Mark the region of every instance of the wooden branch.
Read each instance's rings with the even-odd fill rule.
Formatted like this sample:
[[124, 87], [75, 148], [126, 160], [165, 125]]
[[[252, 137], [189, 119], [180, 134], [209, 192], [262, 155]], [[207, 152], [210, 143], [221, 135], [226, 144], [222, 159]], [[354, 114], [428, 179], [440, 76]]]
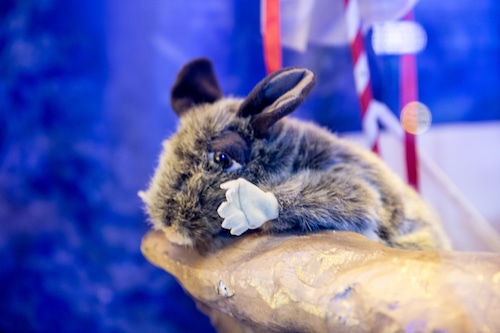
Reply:
[[489, 253], [471, 253], [424, 251], [408, 251], [390, 248], [368, 240], [360, 235], [347, 232], [324, 232], [300, 236], [246, 235], [221, 250], [205, 256], [192, 249], [183, 248], [169, 243], [161, 233], [151, 232], [143, 238], [142, 251], [148, 260], [173, 275], [185, 289], [200, 305], [200, 309], [209, 315], [219, 332], [455, 332], [500, 332], [500, 255]]

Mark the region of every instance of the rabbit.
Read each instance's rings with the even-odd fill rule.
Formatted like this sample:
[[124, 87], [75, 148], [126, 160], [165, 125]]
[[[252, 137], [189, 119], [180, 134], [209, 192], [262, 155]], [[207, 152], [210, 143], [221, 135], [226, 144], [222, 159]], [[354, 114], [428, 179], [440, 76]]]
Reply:
[[315, 75], [308, 69], [293, 67], [285, 68], [272, 73], [255, 86], [246, 98], [223, 97], [211, 63], [208, 59], [200, 58], [188, 63], [180, 70], [171, 91], [171, 106], [181, 120], [177, 132], [164, 142], [158, 165], [146, 191], [139, 193], [154, 229], [163, 230], [171, 242], [185, 246], [206, 249], [226, 238], [233, 238], [249, 231], [269, 233], [306, 233], [324, 230], [353, 231], [391, 247], [417, 250], [434, 249], [449, 249], [450, 245], [436, 215], [417, 193], [387, 167], [375, 154], [312, 123], [288, 117], [303, 101], [315, 84]]

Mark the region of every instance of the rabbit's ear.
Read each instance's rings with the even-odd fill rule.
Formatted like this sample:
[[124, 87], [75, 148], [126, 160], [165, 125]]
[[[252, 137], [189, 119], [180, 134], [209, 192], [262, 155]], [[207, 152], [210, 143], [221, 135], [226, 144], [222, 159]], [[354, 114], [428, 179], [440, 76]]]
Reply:
[[204, 58], [200, 58], [192, 61], [187, 64], [181, 69], [171, 90], [171, 105], [176, 114], [180, 116], [195, 105], [214, 102], [222, 97], [222, 93], [220, 89], [210, 61]]
[[241, 105], [237, 115], [244, 117], [252, 116], [251, 124], [253, 128], [256, 137], [261, 138], [265, 136], [269, 128], [280, 119], [292, 112], [301, 104], [312, 88], [315, 83], [315, 74], [309, 70], [302, 68], [291, 67], [280, 70], [268, 76], [258, 83]]

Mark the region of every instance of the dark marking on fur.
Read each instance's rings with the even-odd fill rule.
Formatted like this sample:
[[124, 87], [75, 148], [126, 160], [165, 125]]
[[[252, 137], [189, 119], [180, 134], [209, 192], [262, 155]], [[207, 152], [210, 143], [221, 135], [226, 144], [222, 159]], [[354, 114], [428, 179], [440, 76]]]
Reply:
[[390, 233], [387, 227], [388, 226], [380, 225], [378, 229], [377, 234], [382, 240], [388, 240], [390, 236]]
[[210, 150], [213, 152], [221, 152], [229, 154], [231, 158], [235, 160], [242, 165], [248, 163], [250, 155], [250, 148], [248, 143], [243, 139], [241, 135], [233, 131], [226, 131], [212, 141]]

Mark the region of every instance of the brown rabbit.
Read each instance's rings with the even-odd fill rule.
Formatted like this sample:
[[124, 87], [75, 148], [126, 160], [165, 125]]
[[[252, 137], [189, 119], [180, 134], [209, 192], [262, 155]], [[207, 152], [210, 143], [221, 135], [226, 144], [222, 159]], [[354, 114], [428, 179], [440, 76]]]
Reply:
[[164, 148], [158, 166], [147, 190], [140, 193], [154, 227], [165, 231], [170, 240], [175, 243], [206, 248], [230, 234], [239, 235], [250, 229], [258, 229], [269, 232], [311, 232], [325, 229], [354, 231], [393, 247], [412, 249], [450, 248], [449, 244], [435, 215], [414, 190], [388, 169], [376, 155], [313, 124], [286, 117], [300, 105], [315, 83], [315, 76], [310, 70], [299, 68], [285, 68], [264, 78], [245, 99], [224, 98], [214, 75], [211, 63], [205, 59], [197, 59], [183, 66], [171, 91], [172, 107], [181, 120], [177, 133], [163, 143]]

